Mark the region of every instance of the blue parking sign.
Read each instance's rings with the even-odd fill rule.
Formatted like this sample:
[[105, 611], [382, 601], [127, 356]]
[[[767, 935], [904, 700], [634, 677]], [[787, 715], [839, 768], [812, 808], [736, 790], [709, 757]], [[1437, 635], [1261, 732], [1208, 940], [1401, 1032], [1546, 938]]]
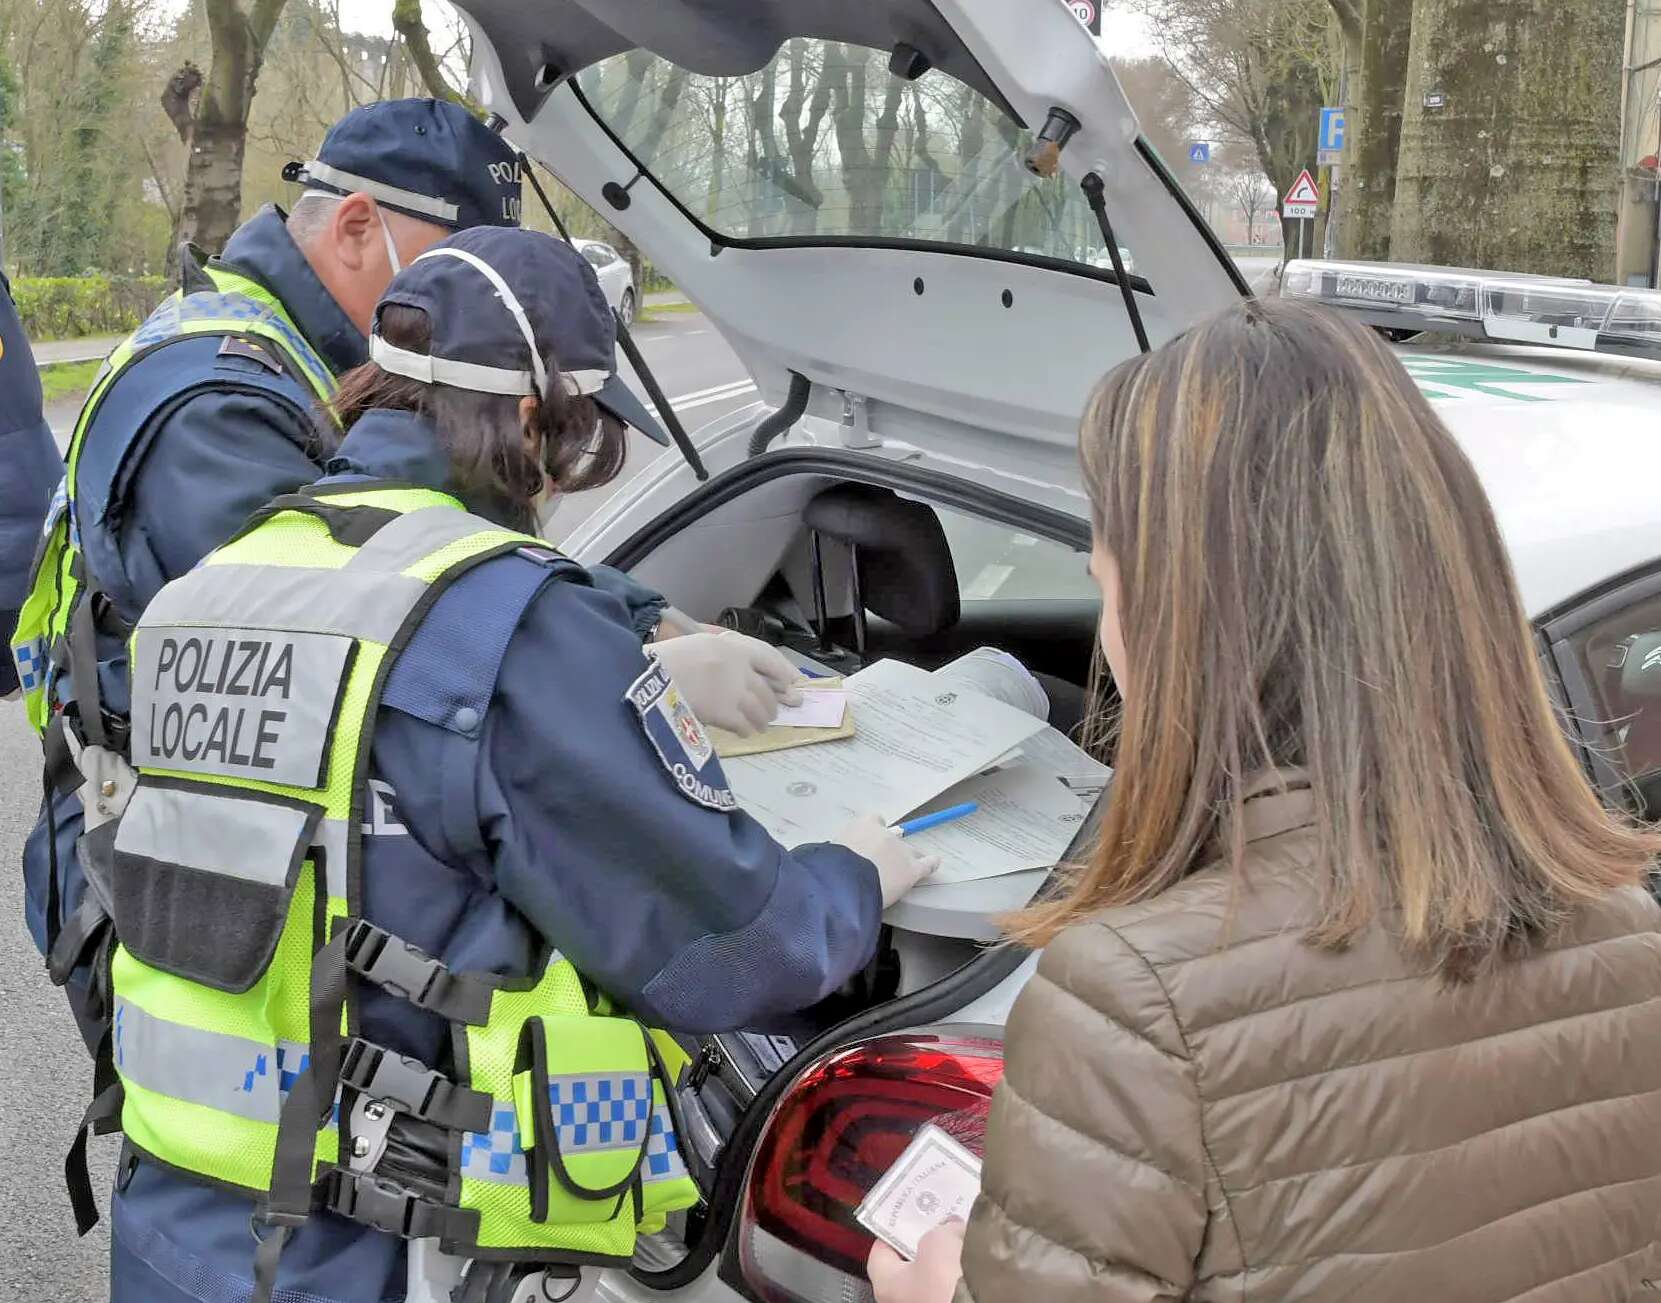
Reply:
[[1189, 156], [1191, 162], [1199, 164], [1208, 164], [1210, 160], [1210, 145], [1206, 142], [1195, 142], [1190, 145]]
[[1340, 163], [1344, 145], [1346, 124], [1345, 108], [1339, 107], [1323, 107], [1320, 111], [1317, 159], [1319, 167]]

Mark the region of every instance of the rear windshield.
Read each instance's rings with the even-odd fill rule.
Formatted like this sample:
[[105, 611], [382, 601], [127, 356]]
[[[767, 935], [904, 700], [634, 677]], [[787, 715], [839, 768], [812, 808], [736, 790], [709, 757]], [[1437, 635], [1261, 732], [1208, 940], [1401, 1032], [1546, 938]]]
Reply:
[[935, 69], [910, 82], [889, 73], [887, 52], [803, 37], [788, 41], [766, 68], [745, 77], [703, 77], [639, 49], [604, 61], [581, 74], [577, 85], [592, 111], [688, 213], [710, 230], [735, 240], [781, 238], [810, 242], [827, 237], [890, 239], [978, 246], [1111, 267], [1093, 215], [1073, 179], [1035, 179], [1021, 164], [1033, 136], [973, 89]]

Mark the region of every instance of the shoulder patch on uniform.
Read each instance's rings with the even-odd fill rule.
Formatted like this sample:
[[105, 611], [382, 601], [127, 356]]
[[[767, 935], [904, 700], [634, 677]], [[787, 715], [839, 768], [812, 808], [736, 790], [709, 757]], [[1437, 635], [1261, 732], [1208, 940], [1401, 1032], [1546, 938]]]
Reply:
[[218, 350], [218, 356], [228, 356], [245, 358], [255, 361], [275, 374], [283, 374], [283, 369], [280, 361], [258, 342], [242, 336], [226, 336]]
[[639, 717], [644, 733], [680, 791], [690, 800], [714, 810], [729, 811], [737, 808], [736, 799], [725, 779], [706, 731], [663, 667], [653, 660], [629, 688], [625, 699]]

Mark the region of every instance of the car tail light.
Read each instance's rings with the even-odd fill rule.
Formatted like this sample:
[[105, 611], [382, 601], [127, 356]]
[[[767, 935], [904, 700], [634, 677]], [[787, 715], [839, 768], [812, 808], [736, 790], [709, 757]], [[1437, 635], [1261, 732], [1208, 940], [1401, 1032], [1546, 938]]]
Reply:
[[944, 1032], [881, 1037], [836, 1051], [810, 1067], [777, 1103], [755, 1155], [743, 1197], [738, 1246], [741, 1277], [753, 1296], [769, 1303], [849, 1303], [870, 1298], [864, 1266], [873, 1239], [855, 1219], [854, 1210], [926, 1122], [934, 1122], [978, 1154], [982, 1152], [987, 1109], [1004, 1067], [1002, 1040]]

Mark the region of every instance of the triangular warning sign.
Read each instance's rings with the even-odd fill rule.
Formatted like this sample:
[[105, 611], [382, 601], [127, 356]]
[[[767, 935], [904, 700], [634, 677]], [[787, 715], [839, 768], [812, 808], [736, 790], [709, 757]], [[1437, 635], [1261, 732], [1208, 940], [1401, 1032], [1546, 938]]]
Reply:
[[1320, 204], [1320, 193], [1315, 181], [1308, 169], [1302, 171], [1286, 195], [1285, 204], [1292, 205]]

